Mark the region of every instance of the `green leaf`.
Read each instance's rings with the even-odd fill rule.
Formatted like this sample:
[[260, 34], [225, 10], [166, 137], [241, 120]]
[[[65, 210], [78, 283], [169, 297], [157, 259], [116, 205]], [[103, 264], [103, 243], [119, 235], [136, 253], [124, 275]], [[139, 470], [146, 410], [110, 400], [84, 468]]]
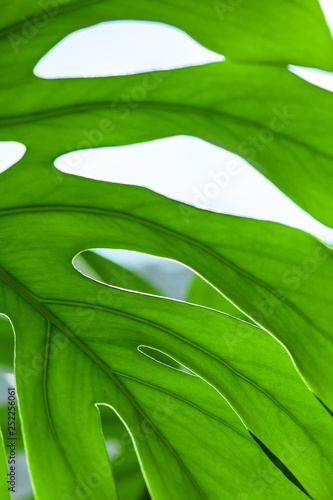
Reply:
[[[104, 406], [100, 406], [99, 410], [101, 414], [103, 431], [106, 440], [113, 440], [118, 443], [121, 448], [121, 453], [112, 458], [111, 462], [119, 496], [119, 500], [127, 500], [140, 499], [145, 486], [135, 452], [131, 440], [127, 431], [115, 413], [108, 411]], [[16, 412], [15, 432], [16, 436], [16, 452], [24, 450], [19, 412]], [[8, 407], [0, 407], [0, 429], [7, 429], [8, 417]]]
[[[183, 134], [196, 136], [240, 155], [308, 212], [331, 226], [332, 95], [305, 82], [287, 71], [286, 63], [305, 64], [332, 70], [332, 42], [317, 1], [263, 3], [255, 0], [235, 4], [143, 1], [68, 2], [59, 6], [19, 0], [4, 11], [0, 32], [1, 90], [0, 139], [20, 141], [28, 148], [22, 160], [0, 176], [0, 233], [7, 237], [0, 249], [0, 310], [11, 319], [15, 332], [15, 369], [24, 440], [37, 499], [68, 500], [84, 496], [96, 499], [125, 500], [131, 494], [121, 476], [127, 465], [112, 474], [99, 413], [101, 405], [113, 416], [112, 435], [118, 440], [119, 416], [133, 442], [147, 486], [154, 500], [184, 499], [299, 499], [330, 500], [333, 479], [332, 418], [327, 409], [333, 409], [332, 332], [332, 248], [302, 232], [276, 224], [201, 211], [172, 201], [141, 188], [102, 183], [62, 174], [51, 166], [56, 157], [68, 151], [104, 146], [118, 146]], [[148, 19], [175, 24], [208, 47], [225, 54], [231, 60], [206, 66], [115, 78], [46, 81], [31, 74], [35, 63], [70, 31], [109, 19]], [[177, 260], [192, 268], [260, 327], [214, 310], [125, 289], [118, 282], [109, 287], [81, 275], [72, 265], [73, 258], [92, 248], [123, 248]], [[106, 263], [94, 257], [99, 268], [93, 277], [105, 275]], [[5, 335], [4, 362], [11, 362], [10, 348]], [[143, 484], [134, 459], [135, 489]], [[170, 366], [185, 366], [184, 372], [155, 362], [168, 359]], [[295, 367], [316, 397], [306, 388]], [[156, 361], [148, 356], [156, 351]]]
[[0, 336], [1, 340], [0, 361], [0, 366], [11, 367], [13, 366], [14, 348], [14, 339], [13, 330], [10, 323], [8, 319], [0, 315]]
[[7, 481], [8, 479], [7, 473], [8, 473], [7, 469], [7, 465], [5, 449], [3, 435], [0, 427], [0, 486], [1, 498], [4, 500], [10, 500], [10, 496], [9, 494]]
[[[198, 67], [121, 77], [60, 80], [44, 80], [33, 78], [11, 85], [5, 76], [2, 83], [8, 85], [1, 97], [0, 137], [4, 140], [16, 140], [26, 145], [27, 153], [20, 165], [33, 165], [39, 174], [42, 164], [51, 164], [60, 155], [70, 150], [78, 150], [92, 147], [117, 146], [183, 134], [199, 137], [242, 156], [299, 205], [325, 224], [332, 225], [331, 195], [333, 147], [330, 131], [333, 125], [333, 101], [331, 93], [308, 83], [283, 68], [272, 66], [257, 66], [223, 62]], [[222, 191], [226, 185], [223, 177], [215, 181]]]
[[[127, 431], [117, 416], [112, 412], [106, 410], [104, 406], [100, 406], [99, 411], [101, 412], [103, 432], [106, 439], [116, 441], [121, 448], [121, 454], [111, 460], [114, 475], [120, 500], [140, 500], [145, 489], [145, 485], [131, 440]], [[129, 284], [134, 289], [142, 292], [158, 294], [156, 290], [135, 274], [96, 254], [88, 251], [81, 254], [75, 260], [75, 266], [83, 273], [88, 271], [90, 276], [111, 284], [124, 287]], [[8, 366], [13, 366], [13, 353], [14, 349], [13, 332], [8, 319], [0, 316], [1, 360], [1, 364]], [[23, 450], [23, 444], [19, 414], [17, 411], [16, 418], [16, 451]], [[0, 407], [0, 428], [7, 428], [8, 414], [8, 407]]]
[[191, 303], [200, 305], [214, 309], [228, 314], [243, 320], [248, 320], [247, 316], [241, 313], [237, 307], [235, 306], [213, 287], [199, 276], [195, 276], [191, 283], [186, 297], [186, 301]]
[[[310, 388], [329, 408], [333, 409], [333, 376], [331, 361], [333, 355], [331, 325], [332, 319], [331, 307], [332, 297], [331, 277], [333, 273], [332, 249], [306, 233], [278, 224], [206, 212], [172, 201], [141, 188], [109, 184], [63, 174], [47, 169], [38, 170], [39, 176], [18, 164], [2, 174], [0, 202], [3, 228], [14, 238], [13, 243], [1, 249], [1, 260], [4, 264], [13, 260], [12, 248], [30, 248], [25, 238], [35, 238], [39, 256], [36, 278], [45, 269], [51, 281], [57, 282], [58, 276], [50, 271], [50, 264], [46, 254], [51, 250], [43, 247], [44, 232], [49, 231], [51, 240], [60, 242], [57, 232], [67, 231], [67, 240], [62, 245], [68, 247], [68, 261], [85, 248], [120, 248], [145, 252], [180, 261], [196, 271], [216, 287], [242, 311], [285, 345]], [[24, 256], [8, 269], [13, 275], [18, 268], [24, 276], [29, 266], [34, 269], [36, 260], [35, 249], [30, 259], [24, 249]], [[20, 228], [27, 218], [34, 221], [44, 220], [45, 228], [39, 232], [25, 233], [13, 226], [16, 220]], [[78, 238], [78, 227], [80, 223], [85, 227], [85, 237]]]
[[[89, 273], [88, 275], [93, 278], [103, 282], [103, 283], [135, 291], [156, 295], [161, 295], [161, 292], [147, 282], [135, 273], [128, 270], [123, 267], [116, 264], [108, 259], [90, 251], [85, 251], [75, 258], [75, 267], [80, 270], [83, 274]], [[85, 266], [87, 266], [85, 273]]]
[[111, 459], [113, 471], [119, 497], [119, 500], [141, 500], [143, 493], [146, 489], [133, 444], [129, 433], [121, 421], [115, 413], [110, 411], [108, 407], [101, 405], [99, 408], [102, 420], [103, 432], [106, 438], [116, 442], [121, 448], [120, 454]]
[[[103, 440], [94, 403], [105, 403], [114, 407], [131, 431], [152, 493], [160, 499], [191, 494], [191, 498], [212, 498], [232, 492], [238, 495], [259, 464], [253, 442], [248, 450], [252, 473], [233, 456], [235, 446], [220, 446], [222, 436], [226, 436], [226, 425], [211, 423], [224, 413], [234, 428], [237, 418], [205, 383], [196, 377], [161, 366], [138, 352], [138, 346], [143, 345], [160, 350], [199, 375], [225, 397], [251, 432], [286, 465], [310, 495], [325, 499], [331, 488], [331, 451], [328, 445], [332, 424], [331, 417], [309, 392], [298, 377], [285, 350], [262, 330], [217, 312], [183, 303], [106, 287], [82, 276], [71, 266], [72, 257], [86, 247], [124, 248], [147, 252], [181, 261], [194, 268], [222, 290], [226, 288], [244, 310], [260, 300], [275, 299], [273, 287], [284, 283], [275, 281], [301, 256], [311, 256], [310, 251], [319, 248], [319, 258], [331, 252], [309, 235], [277, 224], [249, 220], [201, 211], [164, 198], [141, 188], [103, 183], [44, 170], [44, 175], [29, 179], [30, 207], [26, 196], [21, 198], [25, 206], [1, 209], [2, 226], [8, 235], [6, 248], [1, 248], [1, 301], [5, 313], [12, 319], [16, 334], [16, 374], [29, 460], [36, 488], [43, 494], [48, 488], [49, 472], [40, 473], [41, 462], [47, 462], [57, 486], [55, 497], [73, 489], [73, 473], [83, 479], [90, 475], [96, 455], [103, 458]], [[299, 312], [305, 305], [305, 287], [311, 286], [311, 308], [326, 290], [322, 287], [314, 287], [314, 282], [325, 284], [331, 260], [325, 259], [296, 292], [284, 286], [284, 304], [261, 320], [291, 344], [297, 341], [297, 327], [290, 333], [286, 316], [295, 324], [313, 328], [313, 337], [301, 345], [310, 349], [311, 363], [303, 365], [312, 380], [320, 382], [314, 352], [318, 345], [314, 336], [320, 332]], [[26, 171], [18, 165], [2, 174], [4, 196], [15, 177], [16, 192], [27, 189]], [[169, 418], [160, 422], [153, 416], [159, 400]], [[167, 485], [159, 472], [167, 466], [173, 471]], [[191, 437], [191, 459], [187, 456], [189, 436], [182, 427], [185, 418]], [[213, 448], [208, 455], [203, 452], [200, 438], [205, 427], [205, 446]], [[290, 496], [274, 482], [272, 495]], [[255, 265], [263, 247], [270, 258]], [[47, 445], [45, 450], [32, 446], [41, 436]], [[235, 464], [239, 477], [229, 473], [231, 464]], [[211, 415], [207, 422], [207, 401], [214, 397], [209, 410]], [[225, 459], [230, 465], [224, 476], [222, 463]], [[37, 410], [40, 424], [36, 427], [33, 416]], [[142, 427], [148, 420], [153, 426], [142, 432]], [[110, 477], [104, 487], [110, 492], [112, 485]], [[185, 209], [191, 223], [180, 216]], [[178, 483], [179, 473], [182, 477], [181, 490]], [[241, 443], [242, 457], [247, 448]], [[294, 451], [291, 455], [285, 450], [288, 446]], [[102, 494], [94, 490], [91, 497]], [[214, 466], [209, 458], [214, 453]], [[55, 189], [61, 179], [61, 189]], [[23, 248], [24, 256], [16, 251]], [[131, 199], [137, 200], [133, 209]], [[169, 396], [173, 402], [168, 409]]]
[[1, 49], [2, 59], [7, 67], [11, 67], [14, 79], [19, 74], [27, 73], [41, 57], [66, 35], [76, 30], [105, 21], [120, 19], [132, 19], [158, 21], [176, 26], [185, 31], [205, 46], [232, 59], [246, 61], [271, 62], [283, 64], [289, 63], [331, 70], [333, 62], [332, 40], [317, 0], [304, 0], [300, 3], [278, 0], [263, 5], [260, 0], [226, 1], [215, 0], [211, 2], [199, 0], [194, 3], [187, 0], [168, 0], [162, 3], [157, 0], [129, 1], [116, 0], [90, 3], [72, 0], [58, 2], [33, 0], [29, 2], [18, 0], [9, 8], [5, 1], [1, 0], [2, 12], [0, 27]]
[[[162, 295], [162, 293], [154, 288], [146, 281], [141, 278], [136, 274], [93, 252], [89, 251], [85, 251], [75, 258], [75, 266], [82, 274], [87, 275], [92, 278], [107, 284], [126, 289], [156, 295]], [[184, 367], [159, 351], [154, 350], [152, 358], [162, 363], [177, 369], [184, 370]], [[230, 305], [228, 301], [224, 299], [226, 303]]]
[[[119, 496], [119, 500], [127, 500], [140, 499], [145, 486], [135, 452], [130, 438], [128, 432], [115, 414], [100, 406], [99, 409], [102, 419], [103, 434], [107, 440], [113, 440], [117, 442], [121, 448], [121, 452], [119, 456], [112, 458], [111, 462]], [[19, 413], [17, 411], [15, 424], [16, 434], [16, 452], [24, 450], [22, 437]], [[0, 407], [0, 428], [7, 428], [8, 416], [8, 407]], [[8, 487], [7, 483], [6, 485], [0, 485], [1, 491]]]

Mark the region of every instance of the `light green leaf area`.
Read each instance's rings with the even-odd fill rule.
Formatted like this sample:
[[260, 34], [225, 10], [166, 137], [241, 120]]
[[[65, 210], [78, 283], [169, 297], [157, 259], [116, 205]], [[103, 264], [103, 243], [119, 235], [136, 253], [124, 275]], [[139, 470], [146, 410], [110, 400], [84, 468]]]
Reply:
[[115, 413], [110, 411], [108, 407], [101, 405], [99, 408], [101, 415], [104, 436], [110, 441], [116, 443], [120, 448], [119, 454], [111, 458], [112, 469], [116, 484], [119, 500], [142, 500], [146, 488], [138, 462], [134, 447], [129, 433], [121, 421]]
[[[8, 86], [1, 94], [0, 139], [10, 141], [19, 141], [28, 148], [22, 165], [52, 164], [57, 157], [69, 151], [95, 147], [124, 145], [184, 134], [198, 137], [240, 155], [306, 211], [325, 224], [333, 225], [331, 197], [333, 146], [330, 135], [333, 124], [333, 101], [331, 93], [308, 83], [281, 67], [248, 65], [224, 62], [197, 67], [120, 77], [59, 80], [44, 80], [34, 77], [11, 84], [6, 73], [2, 82]], [[226, 182], [223, 177], [216, 181], [223, 191]]]
[[[111, 457], [111, 463], [113, 467], [113, 472], [117, 486], [119, 500], [131, 500], [135, 499], [140, 500], [145, 489], [145, 485], [132, 442], [127, 431], [115, 413], [105, 410], [102, 405], [99, 409], [101, 413], [103, 432], [105, 439], [114, 441], [120, 448], [120, 452], [115, 457]], [[87, 269], [90, 263], [89, 271], [95, 274], [97, 279], [97, 268], [102, 273], [104, 265], [105, 276], [120, 284], [122, 280], [130, 280], [132, 285], [134, 281], [135, 286], [150, 289], [149, 285], [134, 274], [107, 260], [102, 257], [91, 252], [85, 252], [82, 257], [80, 255], [76, 260], [76, 265], [81, 265]], [[13, 365], [14, 339], [12, 327], [7, 319], [0, 316], [1, 360], [0, 365], [10, 368]], [[15, 445], [16, 452], [24, 450], [19, 411], [16, 412], [15, 433], [16, 440]], [[8, 421], [8, 407], [3, 405], [0, 409], [0, 429], [6, 429]], [[8, 486], [5, 482], [0, 485], [0, 491], [4, 491]], [[36, 358], [34, 368], [38, 370], [38, 362]], [[92, 473], [92, 480], [96, 479]], [[26, 500], [32, 500], [29, 496]], [[5, 476], [1, 475], [0, 480]]]
[[[161, 296], [163, 294], [155, 288], [150, 285], [146, 280], [142, 278], [136, 273], [130, 271], [120, 266], [106, 258], [94, 252], [86, 251], [75, 258], [74, 266], [83, 274], [104, 283], [129, 290]], [[160, 362], [179, 370], [186, 370], [186, 368], [167, 356], [161, 351], [148, 349], [147, 355]], [[240, 314], [238, 310], [230, 304], [230, 302], [224, 299], [225, 303]], [[199, 300], [197, 304], [203, 305]]]
[[[187, 265], [210, 282], [250, 318], [272, 334], [287, 347], [302, 375], [311, 389], [328, 407], [333, 408], [333, 375], [331, 361], [333, 354], [331, 325], [332, 321], [332, 296], [331, 277], [333, 273], [332, 249], [304, 232], [273, 223], [206, 212], [172, 201], [141, 188], [104, 183], [62, 174], [52, 169], [38, 169], [38, 176], [32, 177], [33, 171], [23, 167], [22, 161], [2, 174], [0, 205], [3, 230], [12, 235], [16, 219], [21, 229], [15, 232], [15, 242], [2, 249], [6, 258], [15, 259], [14, 271], [21, 265], [23, 273], [35, 268], [36, 278], [42, 273], [51, 278], [50, 267], [56, 268], [59, 262], [50, 260], [43, 253], [42, 242], [47, 231], [54, 246], [59, 246], [56, 231], [67, 231], [67, 239], [63, 251], [69, 261], [77, 254], [86, 248], [122, 248], [174, 259]], [[44, 219], [44, 230], [37, 234], [33, 230], [33, 222], [22, 232], [24, 221]], [[25, 238], [32, 238], [36, 241], [31, 262], [25, 249], [30, 247]], [[79, 223], [86, 225], [86, 237], [82, 241], [77, 238]], [[15, 258], [20, 247], [24, 253], [24, 257]], [[36, 253], [44, 257], [37, 259]], [[53, 274], [55, 283], [58, 278]]]
[[[101, 403], [112, 406], [126, 424], [132, 436], [152, 495], [158, 499], [236, 497], [246, 490], [252, 498], [297, 498], [305, 495], [275, 468], [248, 433], [246, 427], [286, 466], [310, 495], [316, 498], [328, 499], [332, 488], [332, 460], [329, 439], [332, 429], [332, 418], [306, 388], [296, 373], [286, 352], [274, 339], [256, 327], [215, 311], [180, 302], [104, 286], [79, 274], [72, 265], [73, 256], [88, 248], [122, 248], [147, 252], [181, 261], [196, 270], [233, 299], [236, 292], [242, 309], [255, 307], [250, 301], [267, 300], [281, 275], [302, 256], [315, 249], [321, 260], [315, 273], [290, 295], [288, 286], [284, 286], [285, 303], [262, 320], [292, 344], [297, 338], [297, 329], [289, 332], [285, 315], [308, 328], [313, 326], [303, 316], [308, 313], [304, 286], [311, 286], [312, 308], [324, 287], [313, 287], [313, 280], [328, 280], [326, 269], [332, 262], [326, 257], [330, 250], [305, 233], [279, 225], [200, 211], [167, 199], [141, 188], [109, 184], [58, 173], [47, 168], [34, 178], [19, 164], [2, 174], [1, 229], [8, 234], [6, 247], [1, 248], [1, 302], [3, 312], [13, 320], [16, 336], [16, 375], [23, 426], [34, 486], [41, 497], [69, 499], [83, 483], [87, 488], [92, 473], [109, 465], [96, 404]], [[194, 377], [159, 364], [137, 351], [140, 345], [160, 350], [198, 375]], [[110, 470], [99, 486], [91, 489], [91, 498], [117, 498]], [[22, 189], [21, 206], [5, 206], [6, 194], [15, 178], [16, 194]], [[258, 487], [257, 470], [272, 470], [277, 479]], [[258, 268], [255, 258], [264, 249], [271, 258]], [[167, 477], [158, 473], [165, 468], [170, 472]], [[185, 209], [190, 222], [180, 216]], [[291, 254], [287, 245], [301, 252]], [[49, 492], [49, 480], [54, 484], [53, 493]], [[218, 392], [230, 403], [235, 414]]]
[[[145, 489], [145, 485], [131, 439], [127, 431], [115, 413], [110, 411], [101, 405], [99, 409], [101, 413], [103, 432], [105, 439], [119, 447], [119, 453], [109, 458], [112, 466], [118, 492], [119, 500], [131, 500], [135, 499], [140, 500]], [[15, 424], [16, 438], [16, 453], [24, 450], [21, 429], [20, 417], [18, 412], [16, 412], [16, 420]], [[0, 407], [0, 428], [6, 429], [8, 420], [8, 407]], [[91, 473], [91, 481], [98, 481], [96, 474], [101, 475], [100, 480], [104, 479], [104, 475], [109, 473], [109, 466], [103, 465], [100, 470]], [[0, 492], [5, 490], [4, 486], [8, 487], [8, 484], [2, 484]], [[17, 481], [21, 481], [20, 476]]]
[[[110, 260], [94, 252], [86, 251], [75, 258], [75, 266], [81, 273], [106, 284], [112, 285], [130, 290], [157, 295], [162, 295], [162, 293], [154, 288], [145, 280], [141, 278], [136, 274], [116, 264]], [[249, 321], [248, 317], [241, 313], [235, 306], [213, 287], [199, 276], [194, 275], [190, 283], [184, 298], [187, 302], [215, 309], [241, 319]]]
[[[3, 432], [7, 433], [8, 423], [8, 405], [4, 406], [0, 406], [0, 485], [1, 499], [6, 500], [10, 500], [10, 495], [8, 489], [8, 474], [5, 444], [9, 444], [4, 442]], [[1, 370], [9, 368], [12, 368], [13, 364], [14, 350], [14, 341], [13, 330], [10, 323], [6, 317], [0, 315], [0, 337], [1, 341], [0, 356], [0, 366]], [[19, 424], [16, 420], [16, 434], [17, 439], [16, 444], [16, 450], [22, 449], [23, 443]], [[17, 412], [16, 414], [16, 419], [18, 418]]]

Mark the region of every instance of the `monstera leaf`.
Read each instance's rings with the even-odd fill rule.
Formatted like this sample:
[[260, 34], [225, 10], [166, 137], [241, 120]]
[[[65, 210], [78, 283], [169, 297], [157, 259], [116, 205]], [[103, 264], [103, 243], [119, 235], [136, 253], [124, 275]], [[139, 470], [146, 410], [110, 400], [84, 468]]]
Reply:
[[90, 251], [86, 251], [76, 257], [74, 264], [77, 269], [83, 274], [107, 284], [125, 288], [149, 294], [158, 295], [162, 295], [162, 293], [144, 279], [132, 272], [102, 256]]
[[[303, 252], [318, 248], [318, 242], [304, 233], [275, 224], [248, 220], [192, 209], [139, 188], [114, 185], [61, 174], [61, 189], [56, 189], [60, 178], [45, 168], [43, 177], [31, 179], [29, 192], [43, 192], [42, 205], [36, 196], [34, 204], [2, 209], [2, 231], [6, 233], [8, 243], [1, 251], [2, 300], [4, 313], [12, 319], [16, 334], [16, 374], [25, 439], [35, 487], [41, 496], [49, 495], [49, 482], [54, 483], [54, 498], [66, 498], [95, 473], [94, 466], [103, 468], [108, 462], [95, 404], [108, 404], [119, 414], [131, 433], [153, 496], [164, 499], [179, 495], [197, 498], [212, 498], [226, 494], [235, 496], [244, 489], [249, 490], [249, 478], [258, 468], [258, 460], [268, 460], [253, 441], [250, 446], [259, 457], [247, 456], [252, 469], [236, 479], [221, 462], [235, 463], [234, 446], [220, 444], [226, 428], [212, 422], [226, 419], [233, 428], [237, 418], [211, 386], [223, 395], [242, 420], [236, 425], [247, 435], [246, 428], [283, 463], [307, 492], [318, 498], [326, 498], [331, 486], [329, 435], [331, 431], [331, 417], [309, 392], [298, 377], [286, 352], [275, 340], [256, 327], [214, 311], [156, 297], [104, 286], [80, 275], [71, 264], [72, 258], [84, 248], [99, 247], [127, 248], [178, 259], [181, 251], [182, 260], [214, 282], [209, 269], [226, 282], [237, 288], [238, 299], [265, 297], [282, 301], [282, 296], [271, 296], [274, 277], [291, 264], [290, 253], [283, 247], [261, 272], [273, 280], [265, 285], [226, 259], [241, 254], [242, 266], [254, 260], [248, 249], [261, 249], [260, 229], [267, 248], [279, 249], [280, 240]], [[141, 345], [162, 351], [201, 377], [196, 377], [161, 366], [138, 352]], [[283, 325], [293, 314], [294, 324], [306, 323], [304, 316], [288, 303], [286, 287], [284, 303], [277, 307], [278, 312], [264, 319], [272, 325]], [[25, 172], [19, 164], [3, 174], [3, 204], [12, 182], [22, 175], [22, 202], [26, 191]], [[91, 490], [92, 498], [116, 495], [110, 473], [98, 488]], [[207, 455], [200, 452], [200, 439], [204, 427], [213, 451]], [[298, 495], [300, 489], [287, 493], [278, 481], [271, 495]], [[179, 215], [181, 208], [188, 210], [191, 221], [189, 228]], [[220, 255], [208, 240], [210, 234], [227, 255]], [[285, 449], [294, 439], [300, 448], [290, 455]], [[165, 466], [170, 472], [167, 483], [159, 473]], [[293, 291], [293, 301], [300, 301], [304, 294]], [[322, 258], [328, 250], [321, 245], [318, 255]], [[196, 239], [186, 235], [186, 227], [197, 235]], [[47, 464], [47, 469], [40, 475], [40, 462]], [[261, 497], [253, 483], [252, 496]], [[23, 249], [25, 258], [17, 258], [18, 249]], [[319, 268], [312, 278], [319, 281], [321, 275]], [[324, 267], [331, 262], [328, 258], [321, 263]], [[209, 481], [205, 470], [216, 479]], [[245, 455], [243, 444], [236, 447]], [[234, 240], [237, 233], [243, 245]], [[188, 455], [189, 433], [192, 444]], [[262, 494], [266, 498], [268, 489], [264, 488]], [[214, 468], [210, 461], [214, 452]], [[243, 247], [249, 256], [246, 261]], [[282, 332], [287, 338], [288, 328]]]
[[[0, 131], [2, 140], [13, 140], [23, 142], [30, 152], [28, 162], [49, 164], [66, 151], [90, 147], [115, 146], [181, 134], [194, 135], [241, 155], [292, 199], [316, 218], [329, 225], [333, 223], [330, 201], [331, 166], [333, 151], [330, 131], [333, 124], [333, 107], [330, 93], [307, 83], [285, 69], [288, 62], [332, 69], [333, 53], [332, 41], [317, 2], [310, 0], [298, 5], [282, 0], [263, 7], [259, 0], [248, 0], [231, 6], [219, 1], [208, 3], [202, 0], [194, 6], [185, 1], [160, 3], [156, 1], [135, 2], [107, 1], [91, 5], [72, 1], [55, 7], [47, 3], [44, 10], [39, 2], [24, 2], [20, 0], [11, 8], [4, 8], [2, 36], [0, 31], [1, 91]], [[74, 30], [95, 22], [121, 18], [153, 19], [174, 24], [187, 31], [208, 47], [230, 57], [233, 61], [171, 71], [115, 78], [58, 80], [52, 81], [37, 78], [32, 71], [38, 60], [64, 36]], [[238, 64], [239, 60], [271, 64]], [[218, 16], [224, 8], [226, 12], [222, 19]]]
[[[0, 234], [5, 235], [0, 248], [0, 312], [10, 318], [15, 331], [15, 372], [23, 436], [36, 500], [110, 499], [133, 500], [145, 494], [137, 462], [127, 453], [122, 469], [108, 456], [105, 439], [119, 439], [124, 428], [134, 447], [145, 482], [153, 500], [185, 499], [330, 499], [333, 483], [332, 416], [333, 405], [332, 290], [332, 248], [306, 233], [277, 224], [202, 211], [165, 198], [143, 188], [99, 182], [61, 173], [52, 166], [56, 158], [68, 151], [104, 146], [117, 146], [183, 134], [196, 136], [243, 156], [294, 201], [324, 223], [331, 225], [332, 94], [307, 83], [287, 71], [290, 63], [332, 70], [332, 41], [317, 1], [309, 0], [298, 3], [281, 0], [265, 5], [257, 0], [238, 2], [109, 1], [101, 2], [64, 1], [57, 3], [19, 1], [2, 8], [0, 35], [1, 83], [0, 140], [21, 142], [28, 148], [23, 159], [0, 176]], [[227, 62], [169, 71], [110, 78], [43, 80], [32, 74], [39, 59], [69, 32], [110, 19], [145, 19], [169, 23], [181, 28], [209, 48], [227, 56]], [[157, 296], [159, 292], [135, 276], [123, 275], [120, 269], [83, 250], [95, 248], [117, 248], [149, 253], [184, 263], [215, 288], [214, 299], [196, 283], [187, 298], [208, 308]], [[1, 319], [2, 365], [12, 364], [11, 339]], [[1, 439], [1, 485], [4, 490], [4, 451]], [[91, 272], [72, 262], [79, 254]], [[135, 478], [127, 490], [123, 475]]]
[[[330, 132], [333, 125], [333, 106], [330, 92], [314, 87], [282, 67], [244, 65], [228, 62], [223, 62], [199, 67], [123, 77], [58, 80], [43, 80], [32, 76], [13, 86], [7, 78], [8, 85], [1, 98], [1, 135], [3, 140], [23, 142], [30, 152], [23, 163], [33, 164], [50, 164], [60, 155], [68, 151], [92, 147], [116, 146], [183, 134], [197, 136], [241, 155], [298, 204], [324, 223], [332, 225], [332, 212], [330, 204], [330, 186], [333, 149]], [[217, 184], [223, 186], [223, 179], [216, 177]]]
[[0, 431], [0, 485], [2, 498], [5, 500], [9, 500], [10, 498], [7, 481], [7, 466], [6, 459], [4, 442], [3, 437], [1, 430]]
[[245, 320], [250, 320], [220, 293], [208, 283], [202, 279], [198, 276], [195, 276], [190, 285], [186, 298], [187, 301], [191, 303], [201, 305], [221, 311], [238, 318]]
[[[5, 1], [1, 0], [1, 30], [0, 34], [10, 50], [4, 56], [8, 65], [14, 71], [13, 78], [20, 72], [30, 73], [32, 65], [68, 33], [104, 21], [120, 19], [133, 19], [157, 21], [177, 26], [211, 49], [235, 60], [254, 62], [272, 62], [280, 64], [290, 63], [329, 70], [333, 70], [331, 38], [318, 2], [314, 0], [304, 0], [300, 3], [293, 3], [283, 0], [268, 3], [263, 7], [261, 0], [231, 0], [227, 2], [216, 0], [208, 3], [204, 0], [197, 0], [194, 5], [188, 0], [167, 0], [162, 3], [156, 0], [133, 1], [111, 0], [87, 3], [76, 0], [33, 0], [29, 2], [18, 0], [8, 8]], [[13, 65], [13, 52], [19, 62], [19, 66]]]

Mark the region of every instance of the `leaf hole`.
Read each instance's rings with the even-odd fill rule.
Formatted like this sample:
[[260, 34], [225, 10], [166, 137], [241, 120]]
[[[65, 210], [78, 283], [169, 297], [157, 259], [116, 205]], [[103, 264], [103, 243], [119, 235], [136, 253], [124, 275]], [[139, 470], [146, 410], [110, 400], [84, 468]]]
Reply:
[[290, 71], [304, 80], [316, 86], [327, 90], [333, 93], [333, 72], [330, 72], [313, 68], [302, 67], [300, 66], [289, 65], [288, 68]]
[[165, 70], [214, 62], [223, 61], [224, 57], [205, 48], [180, 29], [158, 22], [121, 20], [101, 23], [95, 26], [77, 31], [67, 36], [45, 55], [37, 64], [34, 69], [35, 76], [52, 79], [60, 78], [116, 76], [159, 70]]
[[117, 439], [113, 439], [109, 438], [111, 439], [105, 439], [105, 443], [108, 455], [111, 461], [116, 459], [120, 457], [122, 453], [122, 446], [119, 440]]

